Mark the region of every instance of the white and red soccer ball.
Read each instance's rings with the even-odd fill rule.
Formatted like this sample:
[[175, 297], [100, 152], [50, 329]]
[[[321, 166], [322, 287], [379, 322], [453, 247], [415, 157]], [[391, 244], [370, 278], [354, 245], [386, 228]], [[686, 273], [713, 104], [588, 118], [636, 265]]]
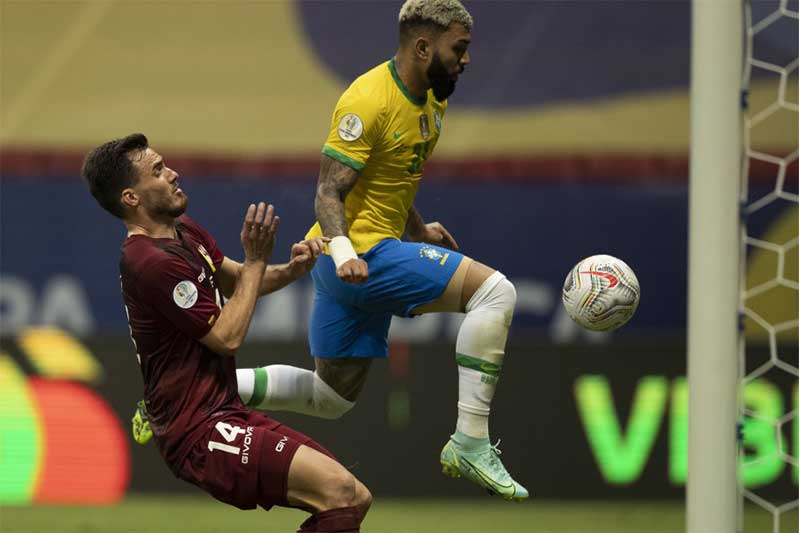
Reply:
[[640, 296], [640, 288], [638, 280], [632, 269], [624, 262], [610, 255], [595, 255], [581, 260], [568, 274], [564, 283], [562, 293], [562, 301], [569, 316], [582, 327], [594, 331], [613, 331], [628, 322], [638, 307]]

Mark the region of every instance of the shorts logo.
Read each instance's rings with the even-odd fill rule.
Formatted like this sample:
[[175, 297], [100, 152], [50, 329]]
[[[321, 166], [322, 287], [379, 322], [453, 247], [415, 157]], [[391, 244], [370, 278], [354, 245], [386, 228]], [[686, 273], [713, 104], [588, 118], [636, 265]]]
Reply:
[[198, 298], [198, 292], [196, 286], [192, 281], [186, 280], [178, 283], [173, 290], [173, 299], [176, 305], [184, 309], [189, 309], [195, 304]]
[[288, 437], [284, 436], [283, 436], [280, 441], [276, 444], [275, 451], [281, 453], [284, 449], [285, 445], [288, 440]]
[[434, 248], [428, 246], [424, 246], [420, 248], [419, 255], [420, 258], [426, 258], [433, 261], [438, 261], [442, 266], [446, 262], [449, 256], [449, 253], [442, 253]]
[[243, 449], [241, 459], [241, 464], [248, 464], [249, 460], [249, 452], [252, 444], [253, 432], [254, 428], [252, 426], [248, 426], [245, 435], [243, 443]]
[[348, 113], [342, 117], [338, 125], [338, 134], [341, 139], [347, 142], [351, 142], [357, 140], [363, 134], [363, 124], [359, 116], [353, 113]]

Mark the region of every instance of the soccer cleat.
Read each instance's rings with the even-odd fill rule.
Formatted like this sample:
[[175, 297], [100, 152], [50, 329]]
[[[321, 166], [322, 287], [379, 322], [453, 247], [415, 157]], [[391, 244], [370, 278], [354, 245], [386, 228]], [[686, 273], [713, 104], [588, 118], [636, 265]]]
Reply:
[[474, 450], [465, 450], [451, 438], [443, 447], [440, 457], [443, 474], [455, 478], [463, 477], [484, 488], [491, 494], [501, 495], [506, 500], [520, 501], [529, 497], [528, 490], [512, 479], [499, 458], [501, 453], [498, 447], [500, 441], [493, 446], [487, 442], [486, 445]]
[[134, 440], [141, 445], [145, 445], [152, 438], [153, 434], [149, 424], [146, 408], [144, 400], [137, 401], [137, 407], [132, 420], [132, 431]]

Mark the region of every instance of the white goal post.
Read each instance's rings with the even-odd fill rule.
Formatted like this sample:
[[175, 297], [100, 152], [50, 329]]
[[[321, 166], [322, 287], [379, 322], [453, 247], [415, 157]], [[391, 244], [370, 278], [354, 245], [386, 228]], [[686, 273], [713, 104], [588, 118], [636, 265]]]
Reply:
[[688, 349], [689, 449], [686, 500], [686, 524], [688, 533], [735, 533], [737, 526], [738, 493], [737, 485], [738, 343], [739, 273], [740, 253], [739, 200], [742, 141], [741, 85], [743, 58], [743, 6], [741, 0], [692, 0], [691, 86], [690, 91], [691, 130], [689, 200]]

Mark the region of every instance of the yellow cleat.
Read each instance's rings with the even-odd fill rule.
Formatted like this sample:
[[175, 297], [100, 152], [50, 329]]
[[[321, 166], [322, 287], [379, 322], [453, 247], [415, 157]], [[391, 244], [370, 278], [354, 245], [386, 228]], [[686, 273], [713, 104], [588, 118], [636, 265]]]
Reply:
[[137, 404], [136, 410], [132, 419], [132, 432], [134, 440], [141, 445], [144, 445], [152, 439], [153, 434], [149, 424], [146, 408], [144, 400], [140, 400]]

